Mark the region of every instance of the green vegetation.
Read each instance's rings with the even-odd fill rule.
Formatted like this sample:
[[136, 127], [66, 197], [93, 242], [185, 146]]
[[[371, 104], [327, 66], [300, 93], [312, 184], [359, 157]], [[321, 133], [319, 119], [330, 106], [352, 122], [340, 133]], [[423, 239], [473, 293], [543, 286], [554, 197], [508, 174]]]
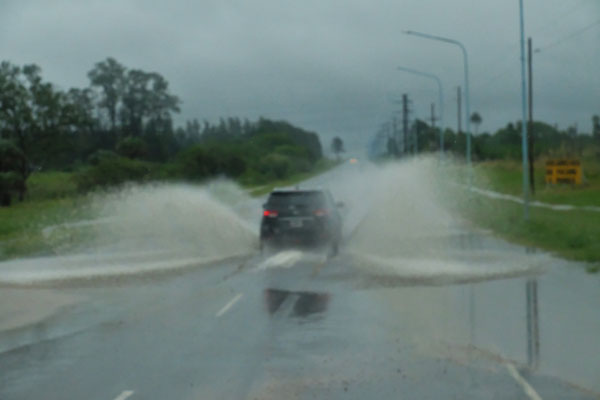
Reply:
[[18, 195], [19, 199], [22, 200], [26, 191], [27, 167], [27, 161], [24, 153], [15, 145], [8, 141], [0, 139], [0, 206], [10, 206], [14, 195]]
[[[583, 185], [546, 185], [545, 180], [545, 161], [553, 157], [547, 156], [539, 158], [535, 164], [535, 192], [532, 196], [533, 199], [542, 202], [554, 204], [566, 204], [578, 206], [600, 206], [600, 159], [597, 154], [600, 149], [595, 146], [590, 146], [582, 152], [580, 157], [575, 157], [581, 160], [584, 177]], [[480, 162], [474, 165], [474, 182], [475, 186], [513, 195], [522, 196], [522, 163], [515, 160], [497, 160]]]
[[502, 200], [491, 199], [479, 196], [465, 197], [459, 203], [455, 204], [456, 209], [466, 218], [478, 226], [492, 231], [502, 237], [514, 242], [543, 249], [550, 252], [569, 259], [593, 263], [592, 268], [600, 267], [600, 243], [597, 239], [600, 235], [600, 213], [580, 210], [566, 211], [557, 211], [535, 207], [530, 208], [530, 220], [526, 222], [523, 218], [523, 206], [519, 204]]
[[335, 160], [323, 159], [318, 162], [313, 170], [309, 172], [303, 172], [293, 175], [286, 179], [282, 180], [277, 180], [258, 187], [250, 188], [249, 193], [253, 196], [259, 196], [264, 195], [272, 191], [274, 188], [291, 186], [302, 182], [312, 177], [320, 174], [340, 164], [343, 161]]
[[331, 147], [331, 151], [335, 154], [337, 159], [339, 160], [340, 156], [340, 154], [344, 152], [345, 151], [344, 146], [343, 140], [339, 137], [335, 136], [332, 140]]
[[[600, 212], [581, 210], [560, 211], [537, 207], [530, 207], [530, 220], [526, 222], [523, 218], [523, 206], [514, 202], [492, 199], [477, 195], [469, 196], [456, 192], [455, 209], [463, 216], [476, 225], [491, 230], [500, 236], [515, 242], [540, 248], [569, 259], [591, 263], [589, 269], [596, 272], [600, 267]], [[546, 156], [537, 161], [535, 179], [536, 191], [531, 200], [554, 204], [565, 204], [577, 206], [600, 206], [600, 162], [596, 155], [596, 149], [593, 145], [581, 154], [582, 165], [584, 169], [585, 181], [581, 186], [563, 185], [546, 185], [544, 181], [545, 172], [544, 168]], [[522, 195], [522, 167], [519, 162], [511, 160], [478, 162], [474, 167], [474, 182], [475, 186], [517, 196]], [[449, 173], [464, 176], [466, 172], [463, 166]]]
[[27, 201], [31, 202], [65, 198], [75, 196], [77, 192], [76, 182], [73, 178], [73, 172], [53, 171], [49, 172], [35, 172], [31, 174], [28, 180], [28, 188]]
[[294, 183], [331, 167], [334, 163], [323, 159], [321, 143], [316, 133], [304, 130], [285, 121], [275, 121], [263, 118], [253, 122], [236, 118], [221, 118], [217, 123], [189, 121], [182, 127], [174, 127], [173, 115], [179, 112], [180, 99], [170, 92], [167, 80], [158, 73], [126, 68], [111, 57], [95, 64], [88, 74], [89, 87], [63, 90], [42, 78], [41, 69], [35, 65], [17, 66], [5, 61], [0, 64], [0, 194], [0, 258], [57, 251], [52, 239], [42, 232], [44, 227], [93, 217], [88, 194], [132, 183], [157, 182], [189, 182], [198, 183], [218, 177], [230, 178], [249, 188], [267, 187]]
[[29, 255], [56, 253], [57, 246], [64, 246], [66, 243], [55, 243], [56, 237], [45, 237], [44, 228], [55, 225], [89, 218], [91, 214], [89, 205], [84, 197], [76, 196], [41, 200], [27, 201], [17, 204], [9, 208], [0, 208], [0, 259], [11, 258], [18, 256]]
[[221, 119], [216, 123], [188, 121], [184, 127], [173, 127], [173, 115], [179, 112], [180, 100], [170, 92], [167, 80], [158, 73], [126, 68], [111, 57], [95, 64], [88, 74], [89, 86], [63, 91], [41, 77], [41, 69], [35, 65], [17, 66], [5, 61], [0, 64], [0, 175], [0, 205], [9, 206], [15, 196], [22, 201], [27, 191], [27, 178], [32, 171], [75, 171], [74, 184], [81, 193], [126, 183], [159, 180], [200, 181], [217, 176], [227, 176], [248, 185], [265, 184], [274, 180], [283, 180], [300, 173], [310, 173], [322, 157], [322, 147], [317, 135], [282, 121], [274, 121], [262, 118], [255, 122], [235, 118]]
[[[530, 136], [533, 140], [533, 158], [538, 161], [545, 157], [581, 158], [590, 155], [590, 148], [600, 146], [600, 116], [594, 115], [592, 119], [592, 132], [583, 133], [578, 131], [577, 126], [570, 126], [562, 130], [555, 126], [550, 125], [540, 121], [535, 121], [529, 129]], [[438, 151], [439, 145], [440, 129], [432, 126], [417, 118], [409, 127], [409, 146], [404, 146], [404, 140], [397, 121], [388, 121], [381, 126], [370, 146], [370, 157], [375, 158], [398, 158], [412, 154], [413, 150], [410, 139], [414, 135], [416, 139], [416, 153], [426, 153]], [[472, 146], [472, 158], [475, 162], [496, 160], [503, 161], [512, 160], [517, 162], [521, 160], [521, 122], [511, 123], [493, 133], [487, 132], [478, 132], [483, 119], [479, 113], [474, 112], [471, 117], [471, 122], [473, 127]], [[464, 158], [466, 149], [466, 136], [464, 132], [459, 132], [446, 128], [443, 133], [444, 148], [446, 152], [460, 158]], [[596, 152], [593, 156], [598, 159], [600, 153]]]

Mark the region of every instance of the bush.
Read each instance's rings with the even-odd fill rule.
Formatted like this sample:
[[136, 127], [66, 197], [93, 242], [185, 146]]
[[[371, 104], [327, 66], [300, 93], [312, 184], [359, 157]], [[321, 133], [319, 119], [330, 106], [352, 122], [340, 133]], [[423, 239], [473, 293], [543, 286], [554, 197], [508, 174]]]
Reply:
[[10, 206], [12, 202], [12, 193], [24, 191], [25, 187], [25, 182], [20, 174], [13, 172], [0, 172], [0, 206]]
[[101, 158], [96, 165], [93, 165], [83, 170], [75, 175], [75, 180], [79, 191], [88, 191], [96, 187], [103, 187], [116, 186], [128, 182], [138, 182], [143, 181], [149, 178], [151, 170], [149, 164], [143, 162], [121, 157], [111, 157], [107, 158]]
[[201, 146], [194, 146], [181, 153], [177, 158], [170, 172], [171, 177], [177, 178], [181, 178], [194, 181], [198, 181], [217, 174], [218, 170], [218, 160], [212, 152], [207, 151]]
[[40, 200], [64, 198], [75, 195], [77, 191], [77, 187], [73, 178], [74, 174], [72, 172], [56, 171], [49, 171], [45, 172], [35, 172], [31, 174], [28, 180], [28, 200]]
[[117, 153], [122, 156], [131, 159], [139, 159], [143, 158], [147, 155], [148, 151], [148, 147], [146, 142], [140, 138], [134, 137], [129, 136], [122, 139], [117, 143], [116, 148]]
[[97, 165], [103, 160], [114, 160], [118, 158], [119, 156], [115, 152], [107, 150], [101, 149], [93, 153], [88, 157], [88, 163], [91, 165]]
[[293, 159], [293, 166], [294, 172], [310, 172], [313, 168], [314, 164], [309, 161], [310, 160], [299, 158], [295, 158], [297, 159]]
[[276, 153], [294, 158], [301, 158], [305, 159], [309, 158], [309, 152], [306, 148], [294, 145], [284, 145], [275, 147], [274, 153]]
[[172, 178], [180, 178], [197, 181], [210, 177], [218, 175], [224, 175], [233, 178], [237, 178], [243, 174], [246, 170], [246, 161], [243, 157], [243, 153], [233, 151], [224, 147], [216, 146], [205, 147], [199, 145], [191, 148], [180, 154], [176, 159], [174, 165], [169, 168], [168, 176]]
[[258, 167], [259, 172], [268, 177], [273, 177], [277, 179], [283, 179], [290, 175], [292, 171], [292, 162], [290, 158], [286, 156], [279, 154], [275, 153], [271, 153], [265, 157], [259, 162]]

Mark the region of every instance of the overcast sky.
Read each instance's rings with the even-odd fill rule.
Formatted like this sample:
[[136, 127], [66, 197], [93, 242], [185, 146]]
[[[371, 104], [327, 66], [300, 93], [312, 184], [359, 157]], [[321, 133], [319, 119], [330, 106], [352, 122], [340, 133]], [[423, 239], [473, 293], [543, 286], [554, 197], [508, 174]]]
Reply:
[[[431, 102], [437, 102], [437, 87], [433, 81], [394, 70], [400, 65], [439, 75], [444, 85], [445, 125], [457, 129], [456, 87], [463, 84], [462, 57], [458, 47], [402, 34], [407, 29], [457, 39], [465, 44], [470, 57], [471, 111], [478, 111], [484, 119], [480, 131], [492, 131], [521, 117], [518, 0], [301, 0], [201, 0], [197, 1], [105, 0], [0, 0], [0, 40], [1, 58], [17, 64], [36, 63], [42, 67], [44, 77], [63, 88], [88, 86], [87, 73], [96, 62], [112, 56], [127, 67], [159, 72], [170, 82], [171, 90], [183, 100], [179, 124], [190, 118], [214, 120], [221, 116], [281, 118], [321, 134], [325, 141], [338, 134], [350, 144], [363, 144], [399, 107], [393, 102], [407, 92], [413, 103], [413, 117], [428, 118]], [[577, 123], [580, 131], [591, 132], [591, 115], [600, 113], [600, 0], [525, 0], [526, 33], [542, 51], [534, 54], [534, 90], [535, 118], [564, 127]]]

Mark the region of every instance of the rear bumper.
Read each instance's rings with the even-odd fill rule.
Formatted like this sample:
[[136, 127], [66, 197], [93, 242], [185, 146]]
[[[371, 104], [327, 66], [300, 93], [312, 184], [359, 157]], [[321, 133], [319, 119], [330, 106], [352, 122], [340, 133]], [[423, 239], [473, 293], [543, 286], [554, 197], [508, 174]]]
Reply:
[[329, 232], [321, 230], [285, 230], [261, 231], [261, 241], [265, 244], [280, 246], [303, 245], [319, 245], [331, 242], [333, 238]]

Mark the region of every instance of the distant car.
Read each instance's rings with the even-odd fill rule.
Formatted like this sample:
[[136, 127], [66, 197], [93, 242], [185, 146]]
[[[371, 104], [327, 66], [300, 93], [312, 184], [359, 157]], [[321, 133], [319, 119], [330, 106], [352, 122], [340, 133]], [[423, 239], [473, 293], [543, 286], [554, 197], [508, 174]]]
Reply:
[[267, 201], [263, 206], [263, 215], [260, 230], [260, 240], [261, 250], [266, 247], [289, 246], [316, 246], [329, 245], [333, 254], [337, 254], [341, 236], [342, 218], [337, 208], [344, 207], [343, 203], [336, 203], [329, 191], [325, 190], [276, 190], [270, 193]]

